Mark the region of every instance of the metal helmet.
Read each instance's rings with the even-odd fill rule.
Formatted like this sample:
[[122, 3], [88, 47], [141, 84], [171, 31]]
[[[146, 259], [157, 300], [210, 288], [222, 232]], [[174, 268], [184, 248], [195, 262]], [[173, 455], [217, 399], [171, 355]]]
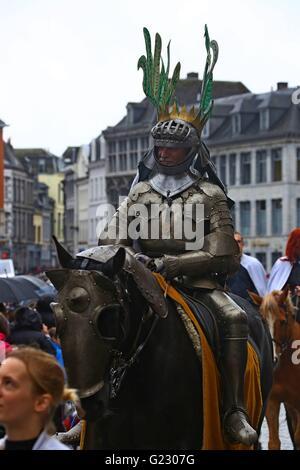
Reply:
[[197, 130], [188, 122], [181, 119], [172, 119], [167, 121], [159, 121], [151, 130], [151, 134], [154, 140], [154, 145], [157, 147], [172, 147], [189, 148], [198, 146], [200, 143], [200, 136]]

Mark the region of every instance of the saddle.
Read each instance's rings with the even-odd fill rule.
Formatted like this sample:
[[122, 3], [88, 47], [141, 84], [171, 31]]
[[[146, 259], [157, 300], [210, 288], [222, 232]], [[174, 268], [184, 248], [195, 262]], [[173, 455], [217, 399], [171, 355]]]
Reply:
[[[217, 361], [218, 363], [221, 348], [218, 326], [212, 311], [201, 300], [201, 298], [195, 298], [185, 289], [178, 283], [174, 282], [174, 286], [176, 289], [182, 296], [192, 311], [195, 317], [199, 323], [203, 331]], [[268, 328], [264, 323], [264, 328], [261, 327], [263, 320], [257, 308], [245, 299], [237, 295], [227, 292], [233, 301], [246, 312], [248, 318], [249, 332], [248, 341], [254, 349], [258, 357], [259, 362], [261, 362], [261, 352], [259, 346], [263, 341], [263, 335], [268, 335]]]
[[213, 314], [205, 305], [201, 300], [195, 298], [190, 295], [185, 291], [181, 289], [176, 286], [176, 288], [180, 293], [192, 311], [195, 317], [199, 323], [214, 354], [217, 359], [219, 350], [220, 352], [219, 341], [219, 337], [217, 324]]

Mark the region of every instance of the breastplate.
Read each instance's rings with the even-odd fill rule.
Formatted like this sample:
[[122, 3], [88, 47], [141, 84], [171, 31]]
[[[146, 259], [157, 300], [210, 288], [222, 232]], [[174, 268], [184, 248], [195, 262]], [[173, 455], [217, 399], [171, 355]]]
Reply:
[[213, 199], [205, 191], [205, 182], [198, 182], [173, 198], [166, 197], [153, 189], [148, 183], [144, 183], [144, 192], [138, 194], [131, 210], [130, 219], [139, 223], [139, 244], [142, 252], [152, 257], [156, 257], [165, 254], [179, 254], [188, 251], [186, 244], [193, 241], [192, 236], [200, 233], [202, 227], [202, 236], [206, 235], [209, 224], [209, 217], [213, 202]]

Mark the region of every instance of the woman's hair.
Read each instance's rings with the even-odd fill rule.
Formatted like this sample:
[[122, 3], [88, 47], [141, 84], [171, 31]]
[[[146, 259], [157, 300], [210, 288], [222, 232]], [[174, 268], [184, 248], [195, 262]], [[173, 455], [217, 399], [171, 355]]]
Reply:
[[15, 358], [23, 362], [26, 368], [33, 385], [33, 390], [38, 394], [49, 393], [53, 400], [53, 408], [57, 407], [61, 401], [68, 401], [66, 400], [79, 401], [75, 390], [71, 389], [65, 388], [65, 377], [62, 369], [56, 360], [55, 357], [41, 350], [31, 347], [18, 347], [8, 354], [7, 358]]
[[3, 333], [6, 337], [9, 336], [10, 332], [10, 328], [9, 323], [7, 319], [3, 313], [0, 313], [0, 332]]
[[298, 255], [299, 257], [300, 241], [300, 228], [296, 228], [290, 232], [287, 242], [286, 249], [286, 253], [285, 253], [290, 262], [292, 262], [296, 261], [297, 257]]

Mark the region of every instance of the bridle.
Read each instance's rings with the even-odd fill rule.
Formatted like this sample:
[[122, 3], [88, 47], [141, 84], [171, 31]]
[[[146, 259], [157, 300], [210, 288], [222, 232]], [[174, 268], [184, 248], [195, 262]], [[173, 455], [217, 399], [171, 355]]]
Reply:
[[[118, 349], [112, 348], [109, 352], [111, 359], [111, 364], [109, 370], [109, 394], [112, 399], [116, 398], [120, 389], [122, 383], [129, 369], [136, 364], [141, 354], [148, 342], [160, 318], [148, 305], [148, 309], [142, 316], [139, 324], [131, 347], [128, 353], [123, 352]], [[114, 283], [116, 288], [118, 300], [122, 308], [124, 309], [127, 320], [130, 320], [130, 296], [128, 290], [122, 286], [119, 277]]]
[[284, 320], [278, 320], [284, 327], [283, 338], [285, 339], [282, 341], [278, 341], [273, 337], [272, 336], [272, 341], [279, 349], [280, 347], [280, 355], [285, 351], [286, 351], [291, 343], [292, 339], [288, 334], [288, 328], [289, 324], [288, 319], [288, 313], [283, 307], [282, 309], [279, 305], [280, 310], [284, 312]]

